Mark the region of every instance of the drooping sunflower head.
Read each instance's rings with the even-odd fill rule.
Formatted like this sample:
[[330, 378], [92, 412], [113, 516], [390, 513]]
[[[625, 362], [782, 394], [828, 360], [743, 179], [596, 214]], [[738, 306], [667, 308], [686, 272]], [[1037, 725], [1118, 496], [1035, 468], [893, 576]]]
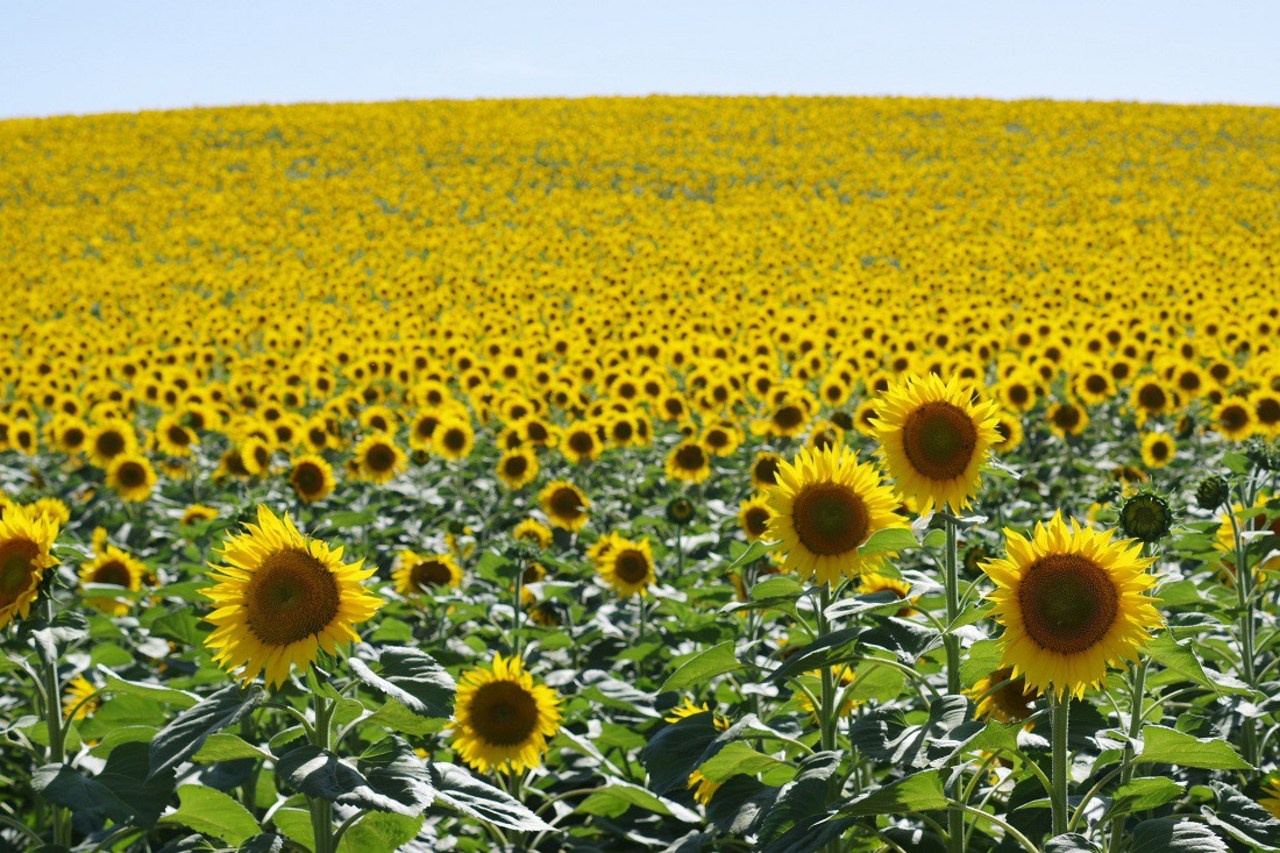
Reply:
[[[132, 555], [116, 547], [105, 544], [94, 548], [98, 551], [94, 559], [82, 565], [79, 575], [81, 584], [102, 584], [118, 586], [130, 591], [139, 591], [147, 571], [146, 565]], [[132, 601], [127, 598], [94, 597], [85, 600], [89, 605], [103, 612], [119, 616], [128, 612]]]
[[881, 453], [898, 490], [906, 497], [916, 500], [923, 513], [938, 505], [957, 511], [968, 506], [979, 487], [981, 469], [987, 458], [989, 449], [998, 441], [998, 409], [990, 402], [974, 402], [972, 393], [953, 379], [944, 383], [935, 373], [922, 378], [912, 377], [894, 387], [876, 403], [878, 417], [876, 430]]
[[907, 526], [906, 520], [895, 512], [898, 502], [892, 490], [881, 482], [879, 473], [872, 465], [858, 462], [852, 449], [843, 445], [815, 450], [807, 447], [800, 450], [794, 461], [780, 463], [778, 485], [768, 490], [767, 501], [772, 514], [764, 538], [781, 541], [785, 568], [796, 571], [805, 580], [816, 575], [820, 582], [834, 585], [841, 576], [856, 577], [860, 571], [876, 569], [883, 563], [883, 556], [859, 557], [858, 548], [880, 529]]
[[400, 552], [397, 559], [399, 568], [392, 574], [397, 591], [407, 596], [440, 589], [460, 586], [463, 573], [452, 554], [446, 553], [440, 554], [420, 555], [413, 551], [407, 549]]
[[609, 548], [596, 561], [596, 568], [603, 579], [622, 596], [647, 595], [649, 586], [655, 582], [654, 565], [650, 545], [647, 539], [635, 541], [616, 536], [611, 538]]
[[1003, 667], [980, 679], [966, 692], [976, 704], [975, 718], [990, 718], [1004, 723], [1019, 722], [1028, 718], [1034, 711], [1038, 692], [1028, 687], [1024, 676], [1014, 676], [1012, 667]]
[[496, 654], [491, 666], [472, 669], [461, 676], [457, 687], [452, 746], [467, 764], [481, 772], [519, 773], [541, 765], [549, 739], [557, 734], [561, 724], [560, 698], [552, 688], [535, 682], [520, 657], [505, 658]]
[[157, 475], [150, 461], [144, 456], [131, 452], [126, 452], [115, 457], [109, 464], [107, 471], [107, 484], [118, 493], [123, 500], [130, 502], [141, 502], [149, 498], [157, 482]]
[[342, 549], [302, 535], [288, 516], [277, 517], [264, 505], [258, 505], [257, 523], [228, 538], [222, 550], [222, 564], [211, 566], [216, 585], [201, 592], [215, 604], [215, 610], [204, 618], [215, 626], [204, 643], [215, 651], [214, 660], [226, 670], [239, 670], [239, 678], [246, 683], [265, 671], [267, 682], [274, 687], [285, 683], [293, 665], [309, 670], [321, 648], [332, 654], [341, 642], [359, 640], [353, 626], [368, 620], [385, 602], [367, 591], [362, 584], [377, 569], [364, 569], [361, 561], [351, 564], [342, 563]]
[[689, 483], [700, 483], [707, 479], [711, 472], [710, 456], [698, 441], [686, 440], [675, 447], [668, 456], [665, 467], [666, 475], [671, 479]]
[[581, 530], [587, 523], [590, 504], [587, 498], [576, 486], [566, 481], [552, 481], [539, 493], [539, 502], [551, 525], [570, 531]]
[[289, 481], [299, 499], [306, 503], [311, 503], [322, 499], [332, 493], [335, 487], [335, 479], [331, 465], [322, 457], [317, 454], [305, 454], [295, 461], [289, 476]]
[[1164, 623], [1148, 593], [1155, 580], [1146, 570], [1153, 560], [1140, 556], [1139, 546], [1129, 540], [1113, 541], [1114, 532], [1099, 532], [1063, 519], [1059, 512], [1048, 524], [1038, 523], [1031, 539], [1006, 529], [1007, 556], [986, 562], [982, 568], [997, 587], [987, 596], [996, 604], [994, 617], [1004, 628], [1002, 665], [1009, 666], [1035, 690], [1082, 696], [1086, 688], [1105, 679], [1108, 663], [1136, 659], [1152, 630]]
[[0, 630], [16, 618], [26, 618], [46, 571], [58, 562], [51, 554], [51, 549], [58, 532], [57, 526], [47, 519], [33, 517], [29, 511], [17, 505], [9, 505], [0, 518]]

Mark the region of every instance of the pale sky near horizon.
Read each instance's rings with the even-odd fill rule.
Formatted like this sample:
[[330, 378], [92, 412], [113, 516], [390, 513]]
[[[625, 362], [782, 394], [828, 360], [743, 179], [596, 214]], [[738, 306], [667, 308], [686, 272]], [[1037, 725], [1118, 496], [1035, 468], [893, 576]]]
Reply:
[[385, 0], [362, 3], [224, 0], [212, 2], [9, 0], [0, 17], [0, 118], [233, 104], [443, 98], [674, 94], [882, 94], [1149, 101], [1280, 105], [1280, 2], [1135, 0], [945, 2], [934, 0], [868, 2], [668, 0], [620, 3], [588, 0], [412, 2]]

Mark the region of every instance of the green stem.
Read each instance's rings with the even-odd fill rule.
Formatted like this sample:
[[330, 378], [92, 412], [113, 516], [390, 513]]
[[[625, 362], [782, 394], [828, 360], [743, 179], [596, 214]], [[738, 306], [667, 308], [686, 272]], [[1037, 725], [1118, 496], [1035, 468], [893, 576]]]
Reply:
[[[332, 820], [332, 804], [322, 797], [308, 797], [315, 840], [315, 853], [331, 853], [335, 850]], [[312, 735], [312, 744], [318, 748], [328, 750], [330, 746], [330, 720], [332, 709], [330, 701], [313, 686], [313, 705], [316, 719]]]
[[1060, 695], [1052, 694], [1050, 698], [1052, 717], [1052, 788], [1051, 797], [1053, 834], [1057, 836], [1066, 832], [1069, 817], [1068, 808], [1068, 745], [1069, 715], [1071, 698], [1069, 692]]
[[[942, 517], [946, 536], [944, 557], [946, 609], [946, 629], [943, 635], [946, 657], [947, 693], [953, 695], [961, 693], [960, 664], [960, 640], [952, 628], [959, 614], [958, 549], [957, 535], [958, 521], [948, 512], [942, 512]], [[948, 850], [954, 853], [962, 852], [964, 839], [964, 811], [954, 805], [948, 811]], [[953, 801], [959, 796], [962, 776], [957, 773], [948, 795]]]
[[[65, 764], [65, 741], [62, 722], [61, 688], [58, 673], [58, 661], [56, 657], [45, 662], [42, 674], [45, 697], [44, 707], [49, 743], [49, 762], [55, 764]], [[55, 846], [69, 847], [71, 843], [71, 826], [69, 820], [70, 815], [65, 807], [54, 804], [51, 811], [51, 820]], [[44, 600], [46, 622], [52, 626], [55, 616], [55, 609], [51, 591], [46, 593]]]
[[[1236, 585], [1239, 599], [1240, 617], [1239, 633], [1242, 650], [1242, 673], [1247, 684], [1256, 690], [1256, 678], [1254, 644], [1255, 634], [1254, 604], [1252, 590], [1252, 574], [1247, 563], [1247, 551], [1236, 514], [1228, 498], [1227, 511], [1232, 525], [1236, 567]], [[1258, 761], [1257, 738], [1253, 718], [1246, 718], [1243, 722], [1242, 739], [1246, 762], [1256, 765]]]
[[521, 634], [521, 623], [522, 603], [521, 598], [523, 587], [524, 561], [518, 564], [515, 579], [512, 624], [512, 636], [511, 641], [514, 652], [514, 657], [520, 658], [522, 649]]
[[[820, 741], [822, 750], [834, 750], [836, 746], [835, 691], [834, 675], [830, 666], [824, 666], [821, 671]], [[830, 604], [830, 588], [828, 584], [820, 583], [818, 618], [818, 639], [823, 638], [830, 632], [826, 612]]]

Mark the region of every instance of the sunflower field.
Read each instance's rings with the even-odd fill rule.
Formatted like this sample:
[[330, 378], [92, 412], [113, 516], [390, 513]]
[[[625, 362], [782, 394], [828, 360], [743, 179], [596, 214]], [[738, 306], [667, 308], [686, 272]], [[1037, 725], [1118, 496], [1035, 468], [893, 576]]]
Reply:
[[1280, 851], [1280, 110], [1237, 107], [855, 98], [648, 98], [395, 103], [236, 108], [0, 121], [0, 695], [0, 849], [55, 851], [906, 851], [1049, 851], [1061, 853]]

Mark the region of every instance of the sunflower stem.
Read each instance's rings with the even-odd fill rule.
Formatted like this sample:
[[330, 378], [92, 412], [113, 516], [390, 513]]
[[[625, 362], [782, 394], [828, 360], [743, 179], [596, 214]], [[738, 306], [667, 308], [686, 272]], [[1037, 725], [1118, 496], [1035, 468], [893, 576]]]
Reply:
[[[315, 853], [333, 853], [334, 847], [332, 816], [332, 804], [322, 797], [308, 797], [315, 840]], [[320, 694], [314, 686], [312, 695], [315, 718], [315, 724], [312, 733], [312, 745], [327, 752], [330, 746], [330, 737], [332, 705], [328, 699]]]
[[515, 657], [520, 659], [522, 648], [521, 624], [523, 577], [525, 568], [522, 560], [517, 566], [517, 571], [515, 577], [511, 643]]
[[1057, 836], [1066, 833], [1069, 815], [1067, 793], [1068, 789], [1068, 744], [1069, 716], [1071, 697], [1069, 693], [1064, 692], [1060, 694], [1051, 694], [1050, 700], [1052, 715], [1052, 787], [1051, 798], [1053, 835]]
[[[951, 628], [959, 614], [958, 563], [958, 521], [948, 512], [942, 512], [945, 535], [945, 552], [944, 556], [946, 611], [946, 627], [943, 634], [946, 657], [947, 693], [954, 695], [961, 692], [960, 667], [960, 640]], [[964, 833], [964, 810], [953, 806], [948, 811], [948, 850], [957, 853], [963, 849]], [[961, 774], [957, 774], [949, 795], [953, 800], [960, 794]]]
[[[830, 666], [823, 666], [821, 673], [821, 687], [820, 741], [822, 750], [834, 750], [836, 738], [835, 713], [834, 705], [835, 697], [834, 676]], [[824, 638], [829, 633], [829, 625], [826, 612], [830, 604], [830, 585], [821, 582], [819, 590], [818, 621], [818, 640]]]
[[[58, 659], [55, 652], [55, 657], [45, 662], [42, 674], [46, 700], [43, 705], [49, 741], [49, 762], [62, 765], [65, 761], [65, 742], [62, 723], [61, 688], [58, 673]], [[69, 814], [65, 806], [53, 805], [51, 811], [51, 821], [55, 846], [71, 847], [71, 826], [68, 820]], [[51, 626], [56, 615], [51, 588], [45, 594], [44, 603], [46, 622]]]
[[[1141, 659], [1130, 666], [1131, 683], [1130, 721], [1127, 732], [1127, 742], [1124, 748], [1121, 767], [1119, 775], [1121, 785], [1127, 783], [1133, 776], [1134, 743], [1141, 729], [1142, 722], [1145, 687], [1146, 661]], [[1126, 819], [1122, 816], [1111, 821], [1111, 832], [1107, 849], [1113, 853], [1119, 850]]]
[[[1252, 586], [1252, 574], [1247, 563], [1247, 546], [1243, 539], [1240, 523], [1229, 497], [1225, 506], [1232, 528], [1236, 567], [1236, 586], [1239, 600], [1240, 618], [1239, 634], [1241, 647], [1242, 673], [1245, 682], [1256, 689], [1256, 678], [1254, 646], [1255, 619]], [[1246, 761], [1256, 765], [1258, 759], [1257, 738], [1253, 718], [1246, 718], [1243, 722], [1242, 740]]]

